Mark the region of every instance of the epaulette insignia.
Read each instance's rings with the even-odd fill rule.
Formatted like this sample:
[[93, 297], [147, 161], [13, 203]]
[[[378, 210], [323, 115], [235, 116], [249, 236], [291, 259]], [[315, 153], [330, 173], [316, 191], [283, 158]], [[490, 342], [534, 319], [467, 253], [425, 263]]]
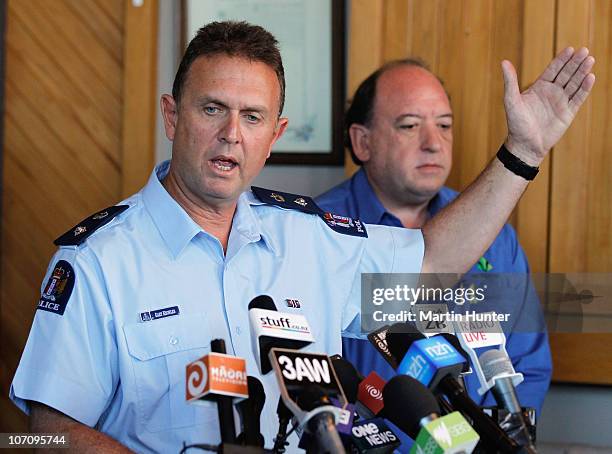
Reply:
[[342, 216], [327, 212], [320, 216], [327, 225], [333, 230], [339, 233], [355, 236], [364, 237], [368, 237], [365, 225], [358, 219]]
[[311, 197], [304, 196], [252, 186], [251, 188], [254, 195], [262, 202], [283, 208], [290, 209], [294, 209], [319, 216], [330, 228], [336, 232], [353, 236], [368, 237], [365, 226], [360, 220], [325, 212], [319, 207]]
[[293, 209], [320, 216], [324, 214], [323, 210], [319, 207], [311, 197], [299, 195], [273, 190], [252, 186], [251, 188], [254, 195], [261, 201], [265, 203], [288, 209]]
[[55, 240], [54, 244], [58, 246], [64, 246], [79, 245], [98, 229], [106, 224], [119, 214], [128, 208], [128, 205], [115, 205], [107, 208], [90, 216], [79, 223]]

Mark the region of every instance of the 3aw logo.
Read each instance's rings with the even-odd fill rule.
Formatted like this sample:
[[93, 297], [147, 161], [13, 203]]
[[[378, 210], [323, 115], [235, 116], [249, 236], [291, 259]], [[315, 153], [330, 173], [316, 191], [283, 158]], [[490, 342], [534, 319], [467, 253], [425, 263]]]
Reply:
[[323, 384], [332, 384], [330, 368], [327, 358], [305, 357], [296, 356], [298, 357], [291, 358], [286, 355], [282, 355], [278, 357], [278, 362], [281, 368], [283, 376], [288, 380], [301, 382], [306, 381], [310, 383]]

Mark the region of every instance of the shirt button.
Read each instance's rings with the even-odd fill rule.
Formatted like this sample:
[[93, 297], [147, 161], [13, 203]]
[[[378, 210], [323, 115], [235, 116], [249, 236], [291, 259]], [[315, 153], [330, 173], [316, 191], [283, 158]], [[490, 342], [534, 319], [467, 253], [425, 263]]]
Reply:
[[179, 339], [177, 337], [173, 336], [171, 336], [169, 340], [170, 344], [173, 345], [177, 345], [179, 341]]
[[237, 335], [241, 335], [242, 331], [241, 327], [237, 326], [235, 331]]

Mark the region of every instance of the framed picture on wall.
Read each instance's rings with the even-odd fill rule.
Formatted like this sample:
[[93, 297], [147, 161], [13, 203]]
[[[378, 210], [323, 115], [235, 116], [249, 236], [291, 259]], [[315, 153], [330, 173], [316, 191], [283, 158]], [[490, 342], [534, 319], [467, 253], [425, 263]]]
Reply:
[[277, 141], [267, 162], [273, 164], [328, 165], [342, 165], [344, 156], [342, 127], [343, 122], [345, 66], [344, 62], [345, 4], [343, 0], [183, 0], [183, 40], [188, 43], [200, 27], [209, 22], [228, 20], [246, 21], [264, 27], [278, 39], [283, 60], [286, 83], [286, 96], [283, 116], [289, 118], [289, 125], [283, 136]]

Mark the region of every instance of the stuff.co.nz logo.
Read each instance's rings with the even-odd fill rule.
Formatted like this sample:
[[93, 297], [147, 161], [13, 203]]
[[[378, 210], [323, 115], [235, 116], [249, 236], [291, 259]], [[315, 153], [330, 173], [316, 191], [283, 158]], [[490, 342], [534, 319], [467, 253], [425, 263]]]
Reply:
[[267, 316], [265, 317], [260, 317], [260, 322], [263, 328], [274, 329], [289, 331], [300, 333], [304, 333], [309, 334], [310, 332], [308, 326], [298, 324], [293, 322], [287, 317], [275, 317]]
[[383, 398], [381, 390], [370, 384], [367, 384], [365, 388], [369, 395], [373, 398], [377, 400], [383, 400]]

